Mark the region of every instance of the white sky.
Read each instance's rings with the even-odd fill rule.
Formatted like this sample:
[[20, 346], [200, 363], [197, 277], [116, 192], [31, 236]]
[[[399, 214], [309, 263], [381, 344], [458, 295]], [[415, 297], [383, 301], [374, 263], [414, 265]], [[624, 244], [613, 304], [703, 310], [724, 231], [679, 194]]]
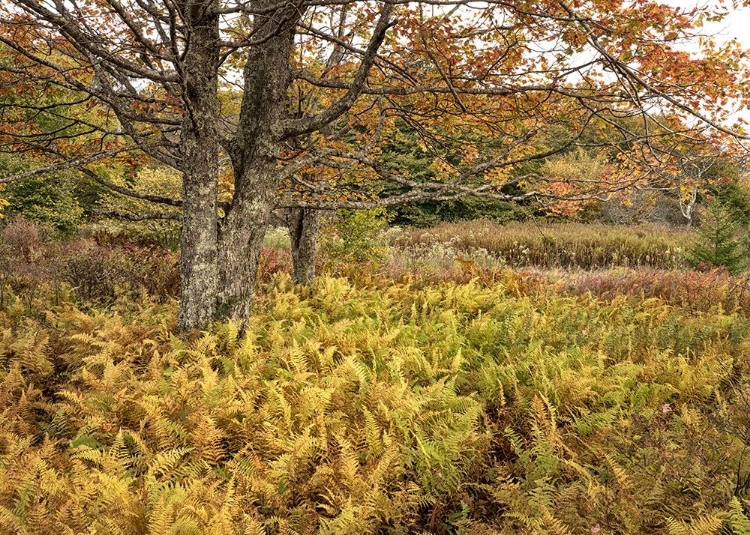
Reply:
[[750, 48], [750, 8], [742, 8], [742, 9], [734, 11], [728, 15], [724, 21], [713, 25], [719, 35], [728, 39], [735, 38], [746, 48]]
[[[717, 41], [728, 41], [732, 39], [737, 39], [741, 46], [746, 49], [750, 50], [750, 8], [731, 9], [731, 4], [732, 0], [724, 0], [724, 7], [730, 13], [720, 22], [707, 24], [704, 28], [704, 32], [708, 34], [716, 37]], [[662, 0], [666, 4], [685, 9], [689, 9], [698, 6], [715, 6], [723, 0]], [[735, 111], [734, 117], [741, 117], [746, 121], [750, 122], [750, 110], [740, 108]]]
[[[706, 27], [709, 33], [714, 34], [721, 38], [728, 40], [734, 38], [738, 39], [746, 48], [750, 48], [750, 8], [744, 8], [733, 10], [730, 7], [726, 6], [731, 13], [720, 23], [712, 23]], [[717, 0], [667, 0], [663, 3], [685, 9], [689, 9], [697, 6], [714, 5], [718, 4]]]

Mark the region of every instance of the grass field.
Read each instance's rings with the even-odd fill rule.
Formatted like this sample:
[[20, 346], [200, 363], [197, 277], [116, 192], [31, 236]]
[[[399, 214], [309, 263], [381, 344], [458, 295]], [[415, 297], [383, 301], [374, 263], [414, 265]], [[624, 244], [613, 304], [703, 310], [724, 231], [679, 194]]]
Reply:
[[685, 254], [694, 240], [694, 232], [683, 228], [678, 229], [659, 226], [646, 226], [626, 227], [591, 223], [587, 224], [571, 222], [559, 223], [511, 223], [502, 225], [489, 221], [471, 221], [458, 223], [447, 223], [428, 229], [406, 229], [394, 236], [393, 242], [396, 247], [422, 250], [439, 245], [451, 247], [460, 253], [469, 254], [481, 253], [512, 267], [532, 266], [543, 267], [573, 267], [587, 269], [607, 268], [615, 266], [638, 267], [646, 266], [661, 269], [682, 268], [686, 266]]

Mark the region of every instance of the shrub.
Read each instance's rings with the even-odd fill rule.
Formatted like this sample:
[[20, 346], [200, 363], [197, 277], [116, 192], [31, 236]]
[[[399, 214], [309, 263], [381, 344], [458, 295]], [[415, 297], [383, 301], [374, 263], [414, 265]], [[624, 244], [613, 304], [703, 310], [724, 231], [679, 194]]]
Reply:
[[558, 284], [564, 292], [576, 295], [588, 293], [605, 300], [614, 300], [627, 296], [639, 299], [657, 298], [666, 303], [692, 310], [707, 312], [718, 306], [729, 313], [750, 309], [750, 280], [740, 277], [733, 277], [727, 270], [722, 268], [704, 271], [666, 271], [649, 268], [622, 269], [605, 272], [583, 272], [571, 274], [553, 274], [548, 278], [549, 282]]
[[93, 242], [87, 241], [77, 241], [71, 245], [61, 267], [61, 274], [64, 280], [73, 286], [80, 299], [106, 303], [114, 301], [118, 294], [118, 286], [126, 275], [125, 259], [113, 252], [99, 247]]
[[163, 302], [170, 298], [178, 297], [180, 290], [179, 256], [171, 251], [157, 247], [149, 247], [137, 249], [131, 259], [141, 268], [133, 273], [140, 274], [140, 280], [131, 282], [131, 287], [136, 288], [139, 293], [141, 286], [146, 294]]
[[[117, 245], [132, 243], [144, 246], [158, 246], [174, 252], [178, 251], [180, 228], [178, 208], [161, 205], [158, 211], [174, 215], [177, 219], [167, 219], [133, 222], [117, 219], [104, 219], [91, 226], [96, 238], [101, 243]], [[153, 166], [149, 165], [116, 169], [100, 169], [100, 173], [113, 183], [139, 193], [159, 196], [176, 200], [180, 200], [182, 179], [180, 173], [165, 166]], [[135, 214], [154, 212], [154, 205], [148, 201], [117, 194], [103, 187], [100, 192], [94, 209], [104, 212], [117, 212]]]
[[4, 193], [10, 203], [5, 212], [36, 222], [49, 224], [56, 230], [65, 235], [72, 235], [83, 222], [83, 210], [74, 194], [75, 185], [72, 176], [63, 174], [55, 177], [33, 178], [10, 183]]
[[264, 237], [264, 247], [279, 249], [290, 249], [291, 245], [291, 240], [288, 229], [284, 227], [272, 227], [267, 230]]
[[341, 273], [346, 272], [348, 267], [359, 265], [377, 266], [385, 260], [388, 250], [388, 242], [384, 234], [387, 224], [387, 213], [383, 208], [368, 210], [339, 210], [335, 219], [332, 224], [324, 225], [321, 234], [321, 250], [325, 269], [332, 273]]
[[[46, 240], [50, 232], [44, 227], [20, 218], [13, 218], [0, 230], [0, 309], [4, 307], [6, 292], [11, 291], [24, 300], [30, 312], [35, 306], [35, 300], [41, 296], [39, 287], [49, 285], [54, 289], [55, 301], [59, 300], [64, 285], [69, 285], [80, 300], [100, 304], [109, 304], [121, 297], [138, 298], [142, 293], [163, 301], [179, 295], [178, 255], [158, 247], [144, 247], [125, 242], [119, 245], [104, 245], [92, 239], [81, 239], [53, 242]], [[38, 305], [40, 313], [48, 303], [43, 299]]]
[[45, 246], [43, 239], [46, 230], [39, 225], [20, 217], [13, 217], [7, 221], [0, 231], [0, 309], [6, 305], [6, 294], [10, 291], [22, 297], [28, 310], [32, 309], [41, 285], [50, 282], [54, 272], [54, 262], [42, 252]]
[[93, 238], [98, 244], [107, 247], [131, 246], [135, 245], [148, 248], [161, 248], [175, 253], [179, 250], [180, 230], [180, 225], [178, 221], [164, 220], [133, 223], [124, 221], [112, 222], [101, 222], [87, 225], [79, 235]]
[[264, 283], [268, 283], [272, 281], [276, 275], [283, 273], [288, 274], [292, 272], [292, 259], [291, 252], [288, 248], [272, 247], [263, 246], [261, 254], [258, 272], [258, 280]]
[[124, 296], [132, 298], [144, 293], [161, 300], [178, 295], [180, 282], [177, 255], [166, 250], [153, 247], [148, 248], [132, 246], [105, 248], [92, 241], [80, 240], [69, 244], [60, 260], [61, 277], [72, 286], [80, 299], [104, 304], [111, 303], [119, 297]]
[[42, 228], [37, 224], [20, 217], [13, 217], [7, 221], [0, 232], [0, 242], [7, 251], [7, 255], [22, 259], [28, 262], [31, 258], [33, 252], [41, 248], [44, 232]]

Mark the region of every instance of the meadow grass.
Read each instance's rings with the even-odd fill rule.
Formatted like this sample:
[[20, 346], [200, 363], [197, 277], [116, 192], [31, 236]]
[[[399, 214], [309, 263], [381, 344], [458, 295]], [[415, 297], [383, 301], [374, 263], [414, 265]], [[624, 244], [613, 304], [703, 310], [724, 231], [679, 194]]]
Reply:
[[446, 223], [427, 229], [405, 228], [393, 234], [392, 243], [395, 247], [407, 251], [415, 249], [419, 251], [437, 244], [450, 248], [464, 254], [479, 254], [491, 257], [510, 266], [567, 267], [594, 269], [617, 266], [668, 269], [686, 267], [685, 253], [691, 246], [694, 236], [693, 232], [683, 229], [655, 226], [626, 227], [600, 224], [567, 223], [537, 223], [531, 222], [500, 224], [489, 221], [471, 221], [458, 223]]

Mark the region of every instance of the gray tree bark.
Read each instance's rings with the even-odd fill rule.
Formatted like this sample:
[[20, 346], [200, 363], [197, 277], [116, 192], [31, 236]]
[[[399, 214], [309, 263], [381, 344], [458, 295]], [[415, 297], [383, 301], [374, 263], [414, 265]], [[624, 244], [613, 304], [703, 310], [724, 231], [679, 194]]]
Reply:
[[219, 232], [219, 276], [218, 311], [223, 316], [245, 323], [251, 313], [261, 249], [267, 225], [277, 196], [278, 184], [277, 159], [281, 150], [281, 137], [278, 127], [287, 112], [287, 92], [292, 80], [292, 71], [289, 59], [294, 45], [295, 26], [302, 14], [295, 5], [277, 12], [277, 17], [262, 24], [256, 38], [263, 43], [250, 49], [244, 71], [244, 90], [236, 136], [229, 150], [235, 177], [234, 199]]
[[219, 244], [219, 275], [218, 313], [222, 316], [244, 323], [250, 316], [254, 295], [261, 250], [269, 217], [273, 207], [274, 194], [276, 189], [273, 172], [258, 173], [256, 168], [251, 176], [244, 179], [251, 183], [245, 186], [248, 196], [246, 200], [233, 206], [221, 228]]
[[287, 223], [291, 240], [294, 281], [298, 284], [308, 284], [316, 277], [316, 260], [318, 249], [321, 214], [320, 210], [305, 208], [292, 208], [287, 211]]
[[178, 326], [179, 331], [187, 331], [205, 326], [214, 315], [218, 288], [217, 269], [217, 203], [219, 143], [217, 120], [219, 113], [218, 86], [219, 48], [219, 17], [210, 7], [213, 0], [188, 0], [181, 3], [185, 19], [190, 28], [190, 44], [186, 49], [182, 82], [186, 111], [181, 132], [181, 150], [183, 177], [183, 208], [180, 259], [181, 293]]

